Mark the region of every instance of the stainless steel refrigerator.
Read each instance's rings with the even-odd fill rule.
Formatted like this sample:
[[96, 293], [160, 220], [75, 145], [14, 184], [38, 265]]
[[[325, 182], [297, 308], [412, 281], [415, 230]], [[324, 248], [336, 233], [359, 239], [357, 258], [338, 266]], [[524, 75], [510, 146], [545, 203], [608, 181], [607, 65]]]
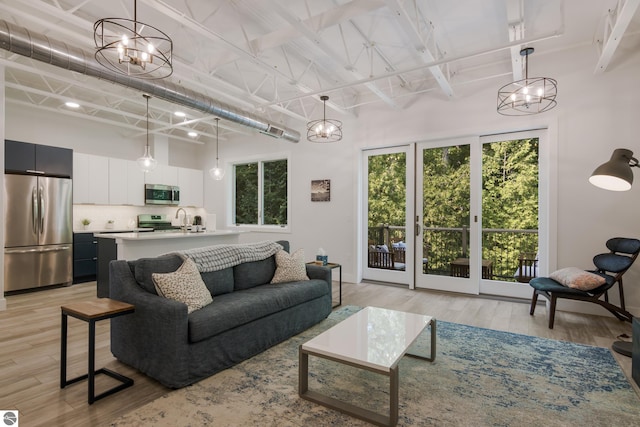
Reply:
[[9, 291], [20, 290], [60, 284], [72, 284], [72, 244], [73, 240], [72, 221], [72, 179], [23, 175], [5, 174], [4, 189], [5, 213], [4, 290]]

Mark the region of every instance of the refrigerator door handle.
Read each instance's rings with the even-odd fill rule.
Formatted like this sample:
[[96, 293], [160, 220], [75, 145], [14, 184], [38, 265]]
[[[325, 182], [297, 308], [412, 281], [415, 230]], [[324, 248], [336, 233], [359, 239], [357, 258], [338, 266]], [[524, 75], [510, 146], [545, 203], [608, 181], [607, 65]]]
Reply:
[[7, 254], [26, 254], [30, 253], [51, 252], [62, 251], [72, 249], [68, 246], [63, 246], [59, 247], [42, 249], [38, 248], [34, 249], [6, 249], [5, 247], [4, 253]]
[[40, 223], [40, 233], [41, 235], [44, 231], [44, 224], [45, 212], [44, 195], [44, 191], [43, 187], [39, 187], [39, 203], [40, 213], [39, 217]]
[[31, 211], [32, 217], [32, 222], [33, 232], [37, 234], [38, 222], [38, 211], [39, 213], [38, 200], [37, 191], [36, 187], [33, 187], [32, 190], [32, 213]]

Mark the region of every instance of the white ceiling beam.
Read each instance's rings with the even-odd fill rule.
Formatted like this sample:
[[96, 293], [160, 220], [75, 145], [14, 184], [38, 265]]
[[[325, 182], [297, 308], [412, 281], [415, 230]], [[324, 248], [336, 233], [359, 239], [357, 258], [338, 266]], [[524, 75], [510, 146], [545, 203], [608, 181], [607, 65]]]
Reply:
[[[334, 72], [346, 81], [351, 81], [354, 77], [359, 80], [365, 77], [349, 64], [345, 64], [337, 53], [324, 41], [320, 35], [309, 28], [305, 23], [294, 16], [286, 9], [279, 5], [276, 1], [270, 0], [269, 3], [272, 9], [274, 10], [294, 28], [306, 38], [332, 62], [336, 67]], [[373, 82], [368, 82], [363, 85], [388, 105], [394, 109], [399, 109], [399, 106]], [[328, 101], [327, 105], [335, 110], [335, 107]]]
[[342, 89], [359, 85], [371, 81], [375, 81], [395, 76], [402, 74], [414, 72], [429, 67], [443, 65], [454, 62], [474, 58], [499, 52], [512, 47], [521, 43], [525, 44], [537, 42], [561, 36], [563, 35], [563, 31], [558, 30], [542, 34], [538, 36], [520, 41], [508, 43], [500, 46], [448, 57], [433, 61], [429, 63], [408, 67], [394, 71], [390, 71], [382, 75], [370, 77], [362, 80], [341, 85], [335, 85], [322, 91], [318, 91], [301, 96], [295, 96], [277, 102], [288, 102], [312, 95], [319, 95], [325, 92], [337, 91]]
[[[512, 42], [524, 39], [525, 35], [524, 10], [524, 0], [505, 0], [507, 19], [509, 41]], [[517, 45], [510, 48], [512, 68], [513, 81], [518, 81], [523, 79], [523, 75], [522, 58], [520, 54], [523, 45]]]
[[630, 22], [637, 10], [640, 4], [640, 0], [619, 0], [615, 9], [609, 11], [608, 18], [605, 24], [602, 51], [594, 72], [596, 74], [603, 73], [608, 66]]
[[[313, 91], [313, 89], [307, 87], [298, 82], [292, 82], [289, 76], [265, 62], [259, 57], [247, 51], [233, 43], [219, 34], [213, 31], [191, 18], [160, 0], [141, 0], [146, 4], [154, 8], [159, 12], [179, 23], [181, 25], [199, 34], [214, 43], [222, 42], [224, 46], [230, 49], [241, 57], [246, 59], [253, 63], [272, 75], [279, 75], [299, 90], [304, 92], [307, 91]], [[345, 115], [351, 113], [344, 111]]]
[[[388, 8], [393, 12], [400, 26], [413, 43], [415, 49], [419, 52], [424, 63], [429, 63], [435, 61], [435, 57], [428, 48], [419, 31], [401, 3], [397, 0], [385, 0]], [[429, 70], [436, 80], [444, 93], [449, 97], [453, 97], [454, 93], [453, 88], [439, 66], [429, 66]]]
[[[383, 0], [353, 0], [347, 3], [328, 10], [327, 11], [302, 21], [303, 25], [309, 28], [313, 28], [319, 31], [339, 24], [361, 15], [381, 8], [385, 5]], [[250, 43], [256, 52], [264, 51], [276, 48], [297, 38], [300, 33], [292, 26], [279, 29], [251, 41]]]

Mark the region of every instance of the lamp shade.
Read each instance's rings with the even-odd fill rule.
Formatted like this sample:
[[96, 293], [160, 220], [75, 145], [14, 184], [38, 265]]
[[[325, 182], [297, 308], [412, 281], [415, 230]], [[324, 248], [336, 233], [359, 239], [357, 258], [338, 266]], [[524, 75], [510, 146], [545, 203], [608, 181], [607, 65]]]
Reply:
[[157, 165], [157, 161], [151, 155], [150, 150], [148, 144], [145, 148], [145, 151], [143, 155], [136, 160], [138, 166], [144, 173], [150, 172], [156, 169]]
[[589, 179], [589, 183], [601, 188], [613, 191], [626, 191], [630, 189], [633, 182], [633, 174], [630, 162], [633, 162], [633, 152], [626, 149], [615, 149], [609, 161], [597, 167]]

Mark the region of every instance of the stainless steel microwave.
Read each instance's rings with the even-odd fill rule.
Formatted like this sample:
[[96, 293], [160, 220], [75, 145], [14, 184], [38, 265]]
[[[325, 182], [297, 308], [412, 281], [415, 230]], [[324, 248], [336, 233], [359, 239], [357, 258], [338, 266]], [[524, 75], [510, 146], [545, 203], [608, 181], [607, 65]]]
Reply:
[[178, 186], [174, 186], [158, 184], [145, 184], [145, 204], [150, 205], [161, 205], [178, 206], [180, 201], [180, 192]]

